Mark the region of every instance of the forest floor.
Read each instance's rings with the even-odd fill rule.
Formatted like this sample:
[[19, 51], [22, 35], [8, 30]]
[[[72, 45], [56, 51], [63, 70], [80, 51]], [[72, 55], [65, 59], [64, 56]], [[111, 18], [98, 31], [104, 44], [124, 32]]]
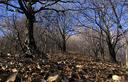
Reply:
[[111, 78], [115, 75], [120, 81], [118, 82], [128, 82], [128, 80], [126, 81], [127, 78], [126, 69], [122, 67], [119, 65], [106, 62], [101, 62], [103, 61], [96, 62], [93, 58], [84, 56], [82, 55], [64, 54], [58, 53], [60, 54], [52, 54], [48, 55], [48, 59], [36, 58], [31, 59], [29, 58], [23, 58], [15, 57], [11, 55], [9, 55], [5, 57], [0, 57], [0, 82], [116, 82]]

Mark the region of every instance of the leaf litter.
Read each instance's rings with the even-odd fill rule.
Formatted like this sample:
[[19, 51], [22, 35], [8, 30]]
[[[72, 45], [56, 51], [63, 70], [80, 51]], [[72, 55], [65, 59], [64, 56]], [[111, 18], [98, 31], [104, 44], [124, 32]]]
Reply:
[[1, 58], [0, 59], [0, 82], [116, 82], [113, 80], [119, 80], [119, 82], [125, 82], [124, 77], [126, 73], [126, 69], [125, 68], [120, 66], [120, 65], [107, 62], [101, 62], [103, 61], [96, 62], [93, 58], [84, 56], [82, 54], [81, 56], [77, 55], [68, 54], [64, 54], [58, 53], [60, 54], [49, 54], [50, 56], [51, 57], [47, 59], [37, 58], [37, 57], [33, 59], [27, 58], [18, 58], [11, 57], [9, 54], [9, 57]]

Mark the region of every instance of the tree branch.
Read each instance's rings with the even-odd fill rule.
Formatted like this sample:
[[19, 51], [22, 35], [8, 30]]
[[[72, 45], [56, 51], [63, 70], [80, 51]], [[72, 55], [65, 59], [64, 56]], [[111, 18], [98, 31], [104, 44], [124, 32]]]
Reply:
[[7, 3], [9, 2], [4, 1], [0, 1], [0, 4], [4, 4], [11, 7], [18, 9], [19, 9], [21, 8], [14, 5]]

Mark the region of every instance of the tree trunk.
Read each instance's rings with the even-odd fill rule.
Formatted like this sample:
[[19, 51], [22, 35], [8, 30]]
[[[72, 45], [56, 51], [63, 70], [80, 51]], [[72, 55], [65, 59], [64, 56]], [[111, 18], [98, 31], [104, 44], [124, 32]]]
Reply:
[[46, 53], [47, 51], [47, 33], [44, 38], [44, 48], [43, 52]]
[[116, 53], [114, 49], [112, 44], [109, 42], [108, 43], [109, 53], [110, 53], [112, 60], [113, 63], [117, 63], [116, 57]]
[[63, 52], [66, 52], [66, 42], [64, 38], [63, 43]]
[[128, 43], [126, 41], [126, 52], [125, 56], [126, 60], [125, 59], [126, 63], [125, 61], [126, 68], [128, 68]]
[[63, 36], [63, 40], [62, 47], [62, 51], [64, 54], [67, 50], [66, 49], [66, 43], [65, 36]]
[[101, 29], [100, 36], [100, 46], [99, 44], [100, 48], [100, 53], [103, 59], [104, 62], [105, 59], [104, 54], [105, 56], [104, 51], [104, 43], [103, 38], [104, 40], [103, 35], [103, 31]]
[[37, 49], [34, 37], [33, 33], [33, 29], [34, 21], [31, 19], [27, 19], [26, 27], [27, 25], [26, 38], [25, 42], [26, 52], [24, 52], [28, 55], [31, 55], [35, 53]]

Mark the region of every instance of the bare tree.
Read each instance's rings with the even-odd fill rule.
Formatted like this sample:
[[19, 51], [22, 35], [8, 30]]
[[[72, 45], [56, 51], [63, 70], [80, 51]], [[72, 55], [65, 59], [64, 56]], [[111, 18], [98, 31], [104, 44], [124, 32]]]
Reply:
[[57, 22], [58, 24], [57, 28], [61, 36], [61, 41], [62, 39], [61, 43], [62, 45], [61, 46], [61, 50], [64, 52], [68, 51], [65, 49], [67, 48], [66, 45], [67, 45], [67, 41], [70, 37], [71, 36], [75, 34], [74, 31], [75, 31], [73, 27], [72, 21], [72, 17], [71, 19], [70, 14], [68, 17], [69, 12], [66, 16], [66, 13], [62, 13], [58, 15]]
[[[54, 6], [59, 3], [62, 4], [70, 3], [74, 3], [74, 1], [70, 1], [66, 0], [68, 1], [58, 0], [47, 1], [39, 0], [14, 0], [16, 1], [8, 0], [0, 0], [0, 4], [1, 4], [5, 5], [8, 11], [14, 12], [18, 12], [25, 15], [27, 19], [26, 22], [26, 28], [27, 26], [26, 33], [25, 48], [26, 48], [25, 51], [26, 49], [25, 53], [28, 54], [32, 54], [37, 52], [38, 51], [35, 41], [33, 34], [33, 31], [34, 23], [36, 20], [36, 14], [41, 11], [44, 10], [52, 10], [58, 12], [68, 10], [66, 11], [71, 10], [70, 8], [66, 9], [68, 8], [64, 8], [62, 7], [58, 9], [55, 7]], [[40, 4], [41, 6], [38, 8], [33, 5], [38, 5]]]
[[62, 12], [58, 13], [53, 12], [49, 13], [49, 16], [47, 12], [47, 15], [45, 17], [46, 21], [50, 21], [51, 22], [46, 22], [45, 25], [46, 28], [47, 26], [47, 37], [51, 39], [52, 41], [53, 39], [53, 43], [54, 41], [56, 45], [60, 48], [62, 52], [66, 52], [66, 49], [67, 41], [70, 37], [71, 36], [75, 34], [76, 34], [75, 29], [74, 31], [73, 19], [71, 15], [71, 13], [67, 12]]
[[[85, 24], [82, 22], [80, 23], [84, 26], [89, 28], [92, 27], [94, 27], [90, 29], [92, 29], [97, 32], [98, 32], [99, 36], [100, 37], [96, 37], [99, 38], [100, 44], [101, 53], [104, 54], [104, 50], [106, 49], [103, 48], [104, 43], [106, 43], [108, 48], [109, 53], [113, 61], [113, 62], [117, 62], [116, 55], [118, 51], [118, 48], [120, 47], [117, 47], [118, 43], [122, 38], [122, 34], [120, 30], [121, 27], [122, 29], [121, 22], [121, 21], [126, 21], [125, 20], [121, 18], [125, 15], [124, 14], [126, 15], [124, 11], [124, 3], [119, 2], [117, 1], [113, 1], [113, 2], [109, 0], [110, 1], [103, 1], [105, 0], [99, 1], [91, 0], [90, 2], [91, 6], [88, 8], [88, 12], [85, 11], [84, 13], [82, 10], [82, 14], [86, 19], [87, 22], [88, 19], [88, 24], [86, 23]], [[123, 32], [127, 32], [126, 28]], [[121, 6], [120, 8], [118, 7]], [[122, 22], [123, 23], [125, 22]]]

